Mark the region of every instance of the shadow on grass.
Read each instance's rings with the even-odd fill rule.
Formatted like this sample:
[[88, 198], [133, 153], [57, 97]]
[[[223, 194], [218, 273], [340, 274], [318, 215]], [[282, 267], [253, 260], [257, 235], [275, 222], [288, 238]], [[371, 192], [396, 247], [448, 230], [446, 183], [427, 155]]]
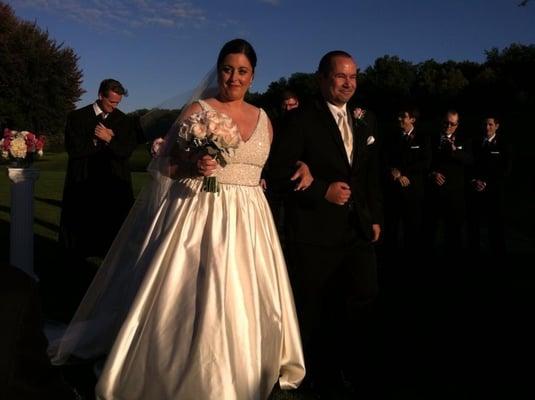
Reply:
[[36, 196], [34, 196], [34, 199], [39, 201], [43, 202], [52, 206], [61, 208], [62, 206], [62, 201], [54, 199], [49, 198], [45, 198]]

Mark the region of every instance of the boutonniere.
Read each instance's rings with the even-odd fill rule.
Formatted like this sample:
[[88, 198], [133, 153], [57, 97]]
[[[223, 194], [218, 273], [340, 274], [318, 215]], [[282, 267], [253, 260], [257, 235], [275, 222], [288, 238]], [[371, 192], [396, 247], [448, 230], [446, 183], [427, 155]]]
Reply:
[[363, 126], [367, 125], [367, 124], [364, 118], [366, 113], [366, 110], [359, 107], [358, 107], [353, 110], [353, 112], [354, 122], [357, 127], [359, 126]]

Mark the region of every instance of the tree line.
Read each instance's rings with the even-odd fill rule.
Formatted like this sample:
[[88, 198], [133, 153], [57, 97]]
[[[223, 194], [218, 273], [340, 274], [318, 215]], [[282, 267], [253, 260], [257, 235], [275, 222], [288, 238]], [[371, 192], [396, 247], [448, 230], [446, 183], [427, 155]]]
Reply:
[[[374, 64], [359, 72], [357, 93], [351, 103], [373, 111], [380, 121], [391, 121], [401, 106], [417, 106], [423, 115], [430, 119], [436, 118], [449, 108], [454, 108], [465, 114], [477, 116], [490, 110], [506, 114], [513, 112], [527, 112], [535, 107], [535, 45], [515, 43], [501, 50], [495, 48], [485, 51], [485, 61], [481, 63], [469, 61], [454, 61], [438, 62], [432, 59], [417, 63], [404, 60], [397, 56], [385, 55], [375, 60]], [[61, 138], [66, 114], [74, 108], [84, 91], [81, 87], [83, 73], [77, 64], [79, 60], [74, 50], [58, 43], [34, 23], [19, 20], [9, 5], [0, 2], [0, 125], [18, 129], [27, 129]], [[272, 118], [278, 118], [280, 113], [279, 105], [283, 91], [290, 89], [303, 98], [317, 95], [318, 87], [314, 74], [298, 72], [287, 78], [283, 77], [271, 83], [264, 93], [255, 92], [248, 95], [248, 100], [265, 109]], [[159, 110], [151, 113], [150, 118], [145, 124], [149, 137], [160, 135], [178, 114], [178, 110]], [[142, 117], [148, 110], [143, 109], [131, 113], [135, 117]]]
[[[433, 115], [442, 113], [450, 107], [471, 114], [500, 110], [504, 113], [515, 111], [527, 111], [535, 106], [535, 58], [535, 45], [513, 44], [501, 51], [496, 48], [486, 51], [486, 60], [482, 63], [467, 61], [457, 62], [453, 61], [439, 62], [432, 59], [419, 63], [414, 63], [404, 60], [397, 56], [386, 55], [375, 60], [374, 64], [359, 72], [358, 79], [358, 87], [352, 103], [373, 110], [380, 119], [388, 119], [397, 113], [400, 107], [411, 106], [419, 108], [422, 114]], [[304, 97], [315, 95], [319, 90], [313, 73], [296, 73], [287, 78], [283, 78], [271, 83], [265, 93], [252, 93], [249, 99], [270, 111], [274, 117], [279, 114], [278, 105], [283, 92], [289, 89]]]

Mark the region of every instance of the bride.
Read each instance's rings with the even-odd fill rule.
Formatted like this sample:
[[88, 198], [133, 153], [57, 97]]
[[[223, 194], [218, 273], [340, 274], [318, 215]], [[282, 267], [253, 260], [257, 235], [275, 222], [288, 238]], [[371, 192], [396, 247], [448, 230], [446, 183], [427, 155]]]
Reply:
[[[244, 101], [244, 97], [253, 79], [256, 60], [254, 49], [246, 40], [236, 39], [224, 44], [217, 60], [217, 95], [190, 103], [167, 136], [162, 153], [151, 168], [153, 179], [150, 187], [141, 194], [61, 341], [53, 347], [53, 363], [62, 363], [74, 358], [89, 358], [109, 353], [96, 388], [97, 399], [135, 399], [228, 400], [267, 399], [277, 381], [282, 389], [296, 388], [303, 379], [305, 371], [297, 319], [283, 256], [269, 207], [259, 184], [261, 171], [268, 155], [273, 129], [265, 112]], [[209, 110], [228, 115], [238, 127], [242, 141], [224, 168], [209, 156], [194, 159], [180, 154], [177, 161], [176, 136], [182, 122], [192, 115]], [[216, 176], [220, 186], [219, 193], [203, 192], [203, 176]], [[306, 188], [312, 179], [305, 164], [295, 173], [301, 178], [299, 188]], [[170, 170], [175, 179], [168, 178]]]

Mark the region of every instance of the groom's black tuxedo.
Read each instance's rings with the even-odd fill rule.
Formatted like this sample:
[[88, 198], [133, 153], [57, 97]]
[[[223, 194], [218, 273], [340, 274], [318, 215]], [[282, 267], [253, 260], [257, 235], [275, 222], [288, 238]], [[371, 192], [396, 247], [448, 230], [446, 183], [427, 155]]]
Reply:
[[[62, 211], [60, 226], [60, 241], [68, 250], [83, 256], [101, 256], [105, 254], [128, 212], [133, 202], [133, 194], [128, 160], [137, 144], [135, 131], [132, 127], [132, 120], [116, 108], [104, 121], [97, 117], [92, 104], [72, 112], [68, 116], [65, 129], [65, 146], [69, 156], [63, 196]], [[94, 133], [96, 125], [101, 122], [113, 131], [114, 136], [108, 144], [96, 138]]]
[[[324, 99], [318, 98], [311, 103], [290, 112], [282, 128], [276, 137], [270, 162], [273, 174], [278, 178], [278, 182], [289, 182], [296, 161], [301, 160], [308, 165], [314, 178], [312, 185], [305, 191], [292, 193], [287, 200], [288, 214], [286, 224], [288, 242], [325, 246], [335, 246], [352, 242], [357, 231], [370, 241], [372, 237], [371, 223], [382, 224], [382, 200], [375, 143], [367, 143], [374, 140], [367, 125], [358, 125], [352, 120], [354, 151], [352, 166], [348, 161], [340, 131]], [[350, 201], [342, 206], [328, 202], [324, 197], [330, 183], [337, 181], [346, 182], [351, 188], [352, 195]]]
[[[382, 212], [376, 144], [367, 125], [357, 126], [352, 120], [353, 142], [353, 163], [349, 164], [340, 131], [326, 103], [321, 97], [311, 103], [291, 111], [276, 137], [270, 161], [272, 183], [282, 187], [286, 186], [287, 200], [285, 205], [286, 255], [300, 323], [309, 377], [320, 382], [324, 381], [327, 386], [336, 378], [336, 365], [341, 369], [345, 361], [355, 355], [354, 346], [358, 347], [358, 362], [351, 362], [351, 368], [367, 368], [367, 358], [362, 355], [361, 346], [368, 346], [367, 327], [368, 306], [377, 293], [377, 275], [375, 254], [372, 239], [372, 224], [382, 224]], [[305, 191], [293, 191], [288, 183], [291, 175], [295, 170], [295, 163], [300, 160], [307, 164], [314, 178], [312, 185]], [[332, 182], [346, 182], [351, 188], [351, 198], [345, 205], [338, 205], [330, 202], [324, 197]]]

